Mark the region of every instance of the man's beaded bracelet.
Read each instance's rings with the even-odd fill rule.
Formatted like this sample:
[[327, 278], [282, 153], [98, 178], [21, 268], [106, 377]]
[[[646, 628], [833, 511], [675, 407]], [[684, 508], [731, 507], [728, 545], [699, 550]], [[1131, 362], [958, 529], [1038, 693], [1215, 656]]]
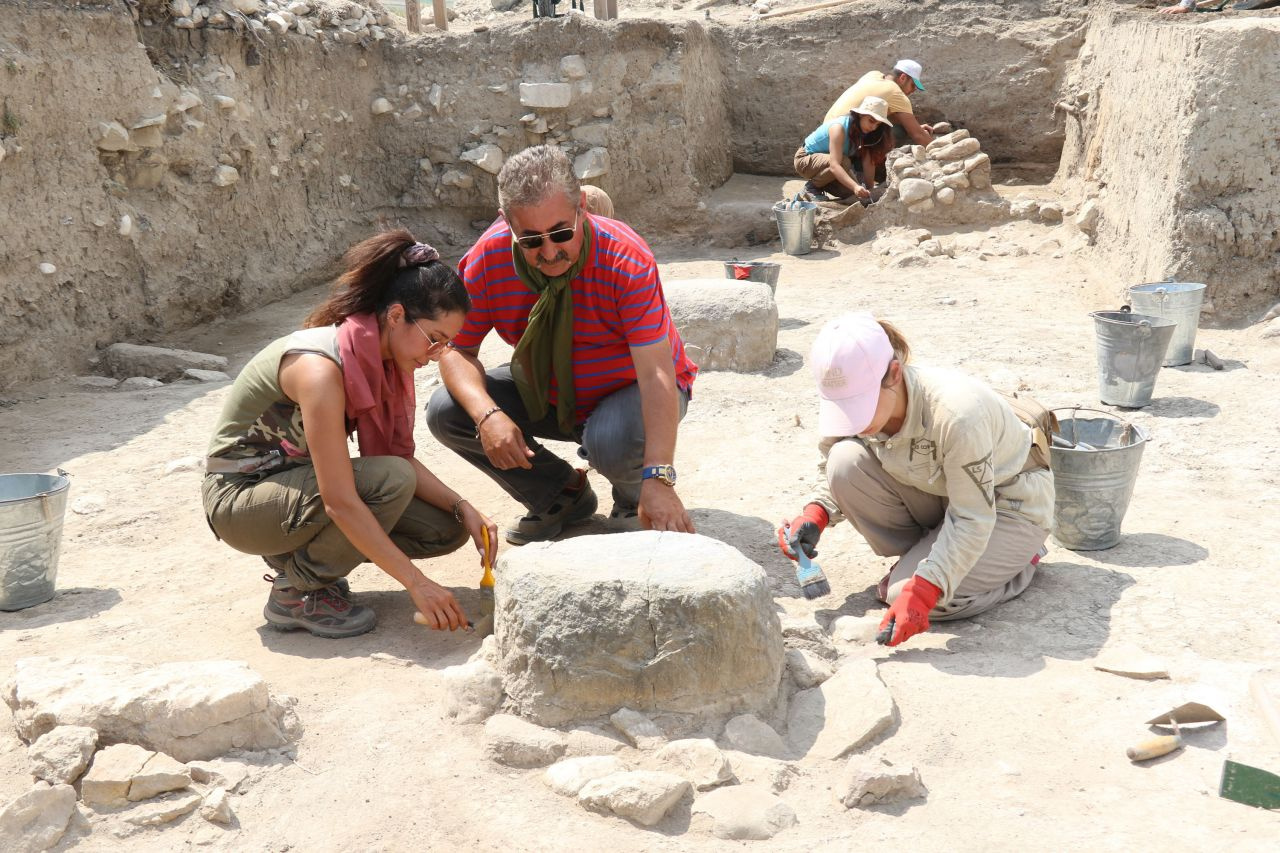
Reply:
[[494, 406], [482, 414], [475, 424], [475, 437], [480, 438], [480, 428], [485, 421], [494, 414], [503, 410], [498, 406]]

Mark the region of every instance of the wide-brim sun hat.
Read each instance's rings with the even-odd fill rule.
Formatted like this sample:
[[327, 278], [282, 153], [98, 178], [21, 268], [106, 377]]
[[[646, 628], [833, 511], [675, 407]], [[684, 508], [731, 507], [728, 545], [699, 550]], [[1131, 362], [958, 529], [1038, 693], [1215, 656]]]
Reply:
[[865, 432], [873, 420], [880, 396], [882, 380], [895, 353], [886, 332], [870, 313], [856, 312], [842, 315], [830, 321], [820, 332], [811, 349], [810, 366], [818, 387], [819, 401], [818, 429], [820, 435], [834, 437], [855, 436]]
[[879, 122], [890, 127], [894, 127], [888, 116], [888, 104], [884, 99], [874, 96], [867, 96], [859, 106], [853, 108], [851, 112], [873, 117]]

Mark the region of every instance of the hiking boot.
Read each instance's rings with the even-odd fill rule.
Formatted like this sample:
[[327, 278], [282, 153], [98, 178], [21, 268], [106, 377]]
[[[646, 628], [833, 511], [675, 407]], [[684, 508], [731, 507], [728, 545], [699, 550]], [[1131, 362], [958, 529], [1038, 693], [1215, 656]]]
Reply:
[[563, 490], [549, 509], [541, 514], [528, 514], [520, 518], [515, 525], [505, 531], [506, 540], [513, 545], [523, 545], [531, 542], [551, 540], [558, 536], [566, 526], [589, 518], [595, 513], [598, 504], [596, 496], [587, 478], [586, 469], [577, 469], [570, 485]]
[[[264, 580], [272, 582], [278, 579], [286, 579], [286, 574], [284, 566], [289, 554], [261, 556], [265, 563], [276, 572], [275, 577], [269, 576], [264, 576]], [[349, 601], [354, 601], [354, 595], [351, 591], [347, 577], [342, 577], [329, 584], [343, 597]]]
[[623, 504], [616, 501], [609, 515], [609, 528], [615, 532], [630, 532], [642, 530], [641, 522], [638, 516], [638, 508], [634, 505]]
[[303, 591], [291, 586], [286, 578], [278, 577], [272, 580], [272, 588], [264, 613], [267, 622], [278, 630], [304, 629], [318, 637], [335, 639], [355, 636], [372, 630], [376, 624], [376, 616], [370, 608], [352, 603], [337, 591], [336, 584], [310, 591]]
[[823, 201], [828, 201], [829, 197], [826, 191], [817, 187], [810, 181], [805, 182], [802, 192], [802, 199], [806, 201], [818, 202]]

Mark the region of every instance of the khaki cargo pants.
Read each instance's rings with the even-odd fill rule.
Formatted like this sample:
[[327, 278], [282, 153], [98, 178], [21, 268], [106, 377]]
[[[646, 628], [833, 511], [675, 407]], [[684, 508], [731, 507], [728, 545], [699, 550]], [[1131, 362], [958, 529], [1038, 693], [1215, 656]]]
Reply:
[[[826, 467], [831, 493], [838, 507], [878, 555], [900, 557], [889, 576], [884, 600], [891, 604], [935, 543], [946, 514], [947, 500], [901, 483], [886, 472], [877, 458], [858, 441], [840, 441], [831, 448]], [[951, 601], [934, 608], [929, 618], [937, 622], [974, 616], [1020, 594], [1028, 587], [1037, 567], [1032, 562], [1047, 539], [1048, 533], [1020, 516], [1000, 512], [984, 553], [958, 586]]]
[[[205, 475], [202, 490], [207, 520], [216, 536], [237, 550], [250, 554], [279, 557], [291, 584], [302, 591], [317, 589], [333, 583], [367, 560], [328, 517], [318, 487], [314, 467], [308, 464], [264, 476], [252, 474]], [[398, 548], [412, 559], [435, 557], [457, 550], [467, 539], [466, 531], [448, 510], [439, 509], [415, 497], [416, 473], [410, 461], [397, 457], [364, 457], [351, 459], [357, 492]]]

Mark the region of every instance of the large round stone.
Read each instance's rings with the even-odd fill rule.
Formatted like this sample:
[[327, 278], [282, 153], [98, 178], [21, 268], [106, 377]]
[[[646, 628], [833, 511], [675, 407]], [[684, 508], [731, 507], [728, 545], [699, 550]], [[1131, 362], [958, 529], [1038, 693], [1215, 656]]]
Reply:
[[763, 709], [776, 694], [783, 662], [781, 631], [763, 570], [729, 545], [697, 534], [645, 532], [577, 537], [557, 543], [538, 543], [505, 552], [497, 568], [495, 633], [504, 688], [520, 714], [547, 726], [604, 715], [623, 707], [644, 711], [723, 713]]

